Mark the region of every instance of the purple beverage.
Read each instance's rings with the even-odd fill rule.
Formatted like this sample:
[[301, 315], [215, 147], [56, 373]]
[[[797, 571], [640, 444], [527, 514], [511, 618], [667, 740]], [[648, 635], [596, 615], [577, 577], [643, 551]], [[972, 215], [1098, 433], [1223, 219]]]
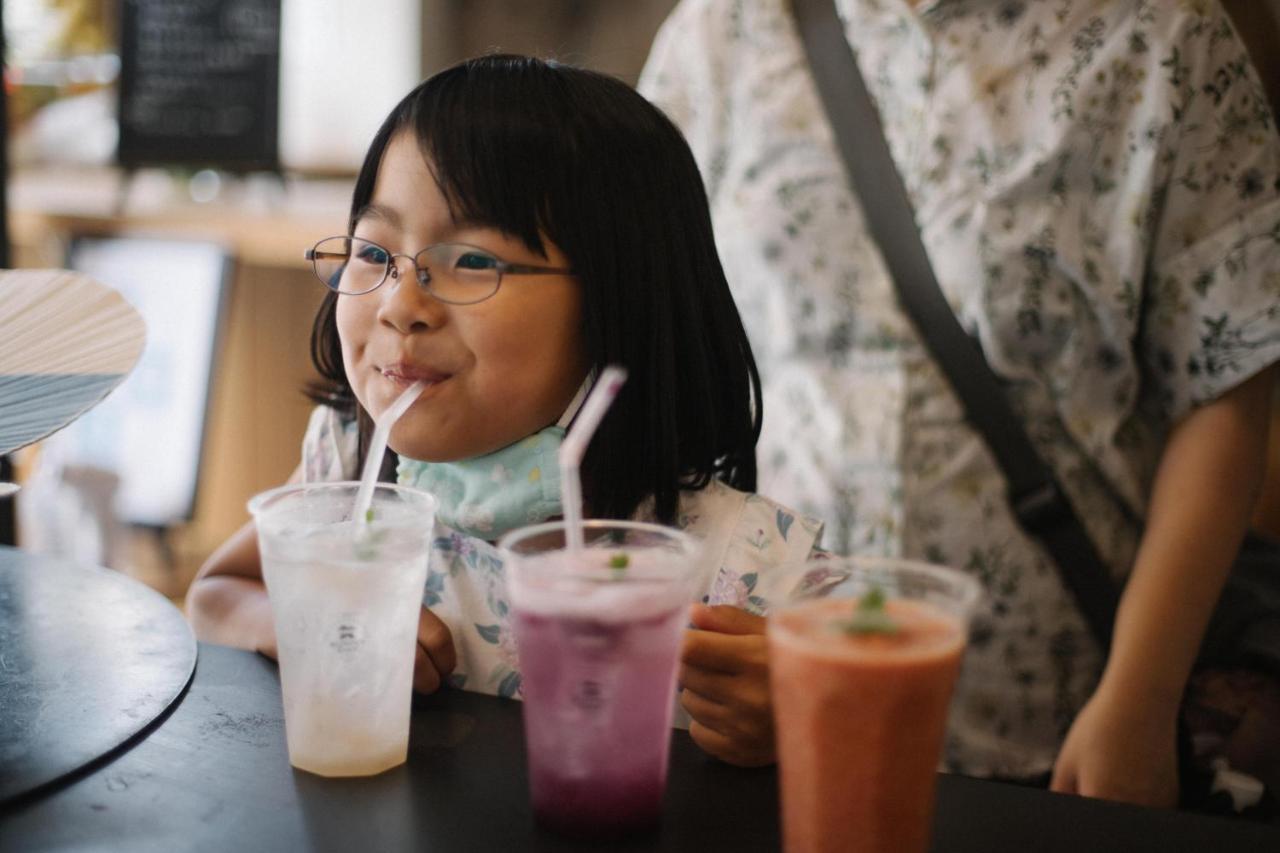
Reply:
[[[692, 593], [693, 545], [682, 533], [638, 524], [646, 536], [603, 547], [596, 545], [572, 556], [560, 549], [522, 555], [507, 541], [514, 626], [521, 668], [525, 727], [533, 811], [540, 824], [566, 834], [599, 838], [653, 826], [660, 816], [667, 770], [678, 658]], [[609, 532], [624, 523], [609, 522]]]

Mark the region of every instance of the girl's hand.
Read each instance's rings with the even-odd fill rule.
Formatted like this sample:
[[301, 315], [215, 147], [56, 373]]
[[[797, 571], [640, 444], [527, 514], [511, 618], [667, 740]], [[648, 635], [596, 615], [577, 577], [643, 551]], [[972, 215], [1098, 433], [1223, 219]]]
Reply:
[[413, 681], [413, 687], [416, 692], [427, 694], [437, 691], [456, 666], [456, 654], [451, 634], [447, 626], [424, 606], [421, 610], [417, 633]]
[[1054, 767], [1050, 790], [1059, 792], [1170, 809], [1177, 805], [1179, 789], [1176, 750], [1177, 703], [1152, 713], [1152, 709], [1108, 695], [1101, 687], [1086, 704], [1072, 725]]
[[278, 647], [273, 631], [270, 637], [263, 640], [254, 651], [274, 661], [278, 661]]
[[706, 752], [728, 763], [740, 766], [759, 766], [776, 761], [764, 619], [734, 607], [694, 605], [690, 617], [696, 629], [687, 631], [679, 677], [681, 706], [691, 715], [690, 734], [695, 742]]

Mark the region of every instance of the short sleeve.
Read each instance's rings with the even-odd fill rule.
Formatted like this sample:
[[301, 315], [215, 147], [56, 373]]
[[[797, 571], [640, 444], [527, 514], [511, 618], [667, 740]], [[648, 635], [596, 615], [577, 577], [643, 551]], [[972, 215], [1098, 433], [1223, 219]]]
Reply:
[[1217, 3], [1201, 17], [1191, 12], [1182, 34], [1161, 65], [1168, 73], [1175, 120], [1162, 156], [1167, 168], [1155, 196], [1151, 262], [1145, 289], [1139, 347], [1154, 394], [1165, 417], [1175, 422], [1195, 407], [1216, 398], [1280, 358], [1280, 139], [1261, 84], [1240, 40]]
[[811, 548], [808, 556], [808, 560], [823, 559], [831, 559], [835, 557], [835, 554], [815, 543]]
[[747, 495], [739, 515], [735, 522], [720, 566], [703, 602], [712, 605], [731, 605], [762, 616], [768, 611], [770, 603], [764, 577], [777, 571], [782, 567], [800, 564], [812, 555], [823, 530], [822, 522], [794, 511], [759, 495]]
[[301, 464], [304, 482], [330, 482], [355, 479], [358, 465], [358, 431], [354, 419], [344, 419], [335, 409], [325, 406], [317, 406], [312, 413], [303, 439]]

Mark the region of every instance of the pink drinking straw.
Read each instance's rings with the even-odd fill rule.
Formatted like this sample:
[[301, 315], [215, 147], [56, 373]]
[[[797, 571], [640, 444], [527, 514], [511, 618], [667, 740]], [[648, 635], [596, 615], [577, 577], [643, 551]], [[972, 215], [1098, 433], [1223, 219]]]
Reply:
[[626, 369], [618, 365], [608, 365], [601, 373], [560, 447], [558, 457], [561, 476], [561, 498], [565, 524], [567, 549], [572, 552], [580, 551], [584, 546], [581, 487], [579, 469], [587, 445], [627, 378]]
[[416, 400], [427, 385], [422, 381], [416, 381], [407, 388], [391, 405], [378, 420], [370, 442], [353, 510], [353, 517], [361, 528], [369, 523], [368, 512], [371, 504], [373, 492], [391, 429], [395, 423]]

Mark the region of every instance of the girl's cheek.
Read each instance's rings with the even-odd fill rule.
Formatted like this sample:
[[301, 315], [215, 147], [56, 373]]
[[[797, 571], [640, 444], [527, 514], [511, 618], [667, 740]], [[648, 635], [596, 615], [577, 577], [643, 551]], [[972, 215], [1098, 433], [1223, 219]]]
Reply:
[[335, 319], [344, 360], [349, 373], [354, 363], [363, 353], [368, 336], [369, 323], [368, 312], [363, 312], [350, 308], [346, 308], [340, 303]]

